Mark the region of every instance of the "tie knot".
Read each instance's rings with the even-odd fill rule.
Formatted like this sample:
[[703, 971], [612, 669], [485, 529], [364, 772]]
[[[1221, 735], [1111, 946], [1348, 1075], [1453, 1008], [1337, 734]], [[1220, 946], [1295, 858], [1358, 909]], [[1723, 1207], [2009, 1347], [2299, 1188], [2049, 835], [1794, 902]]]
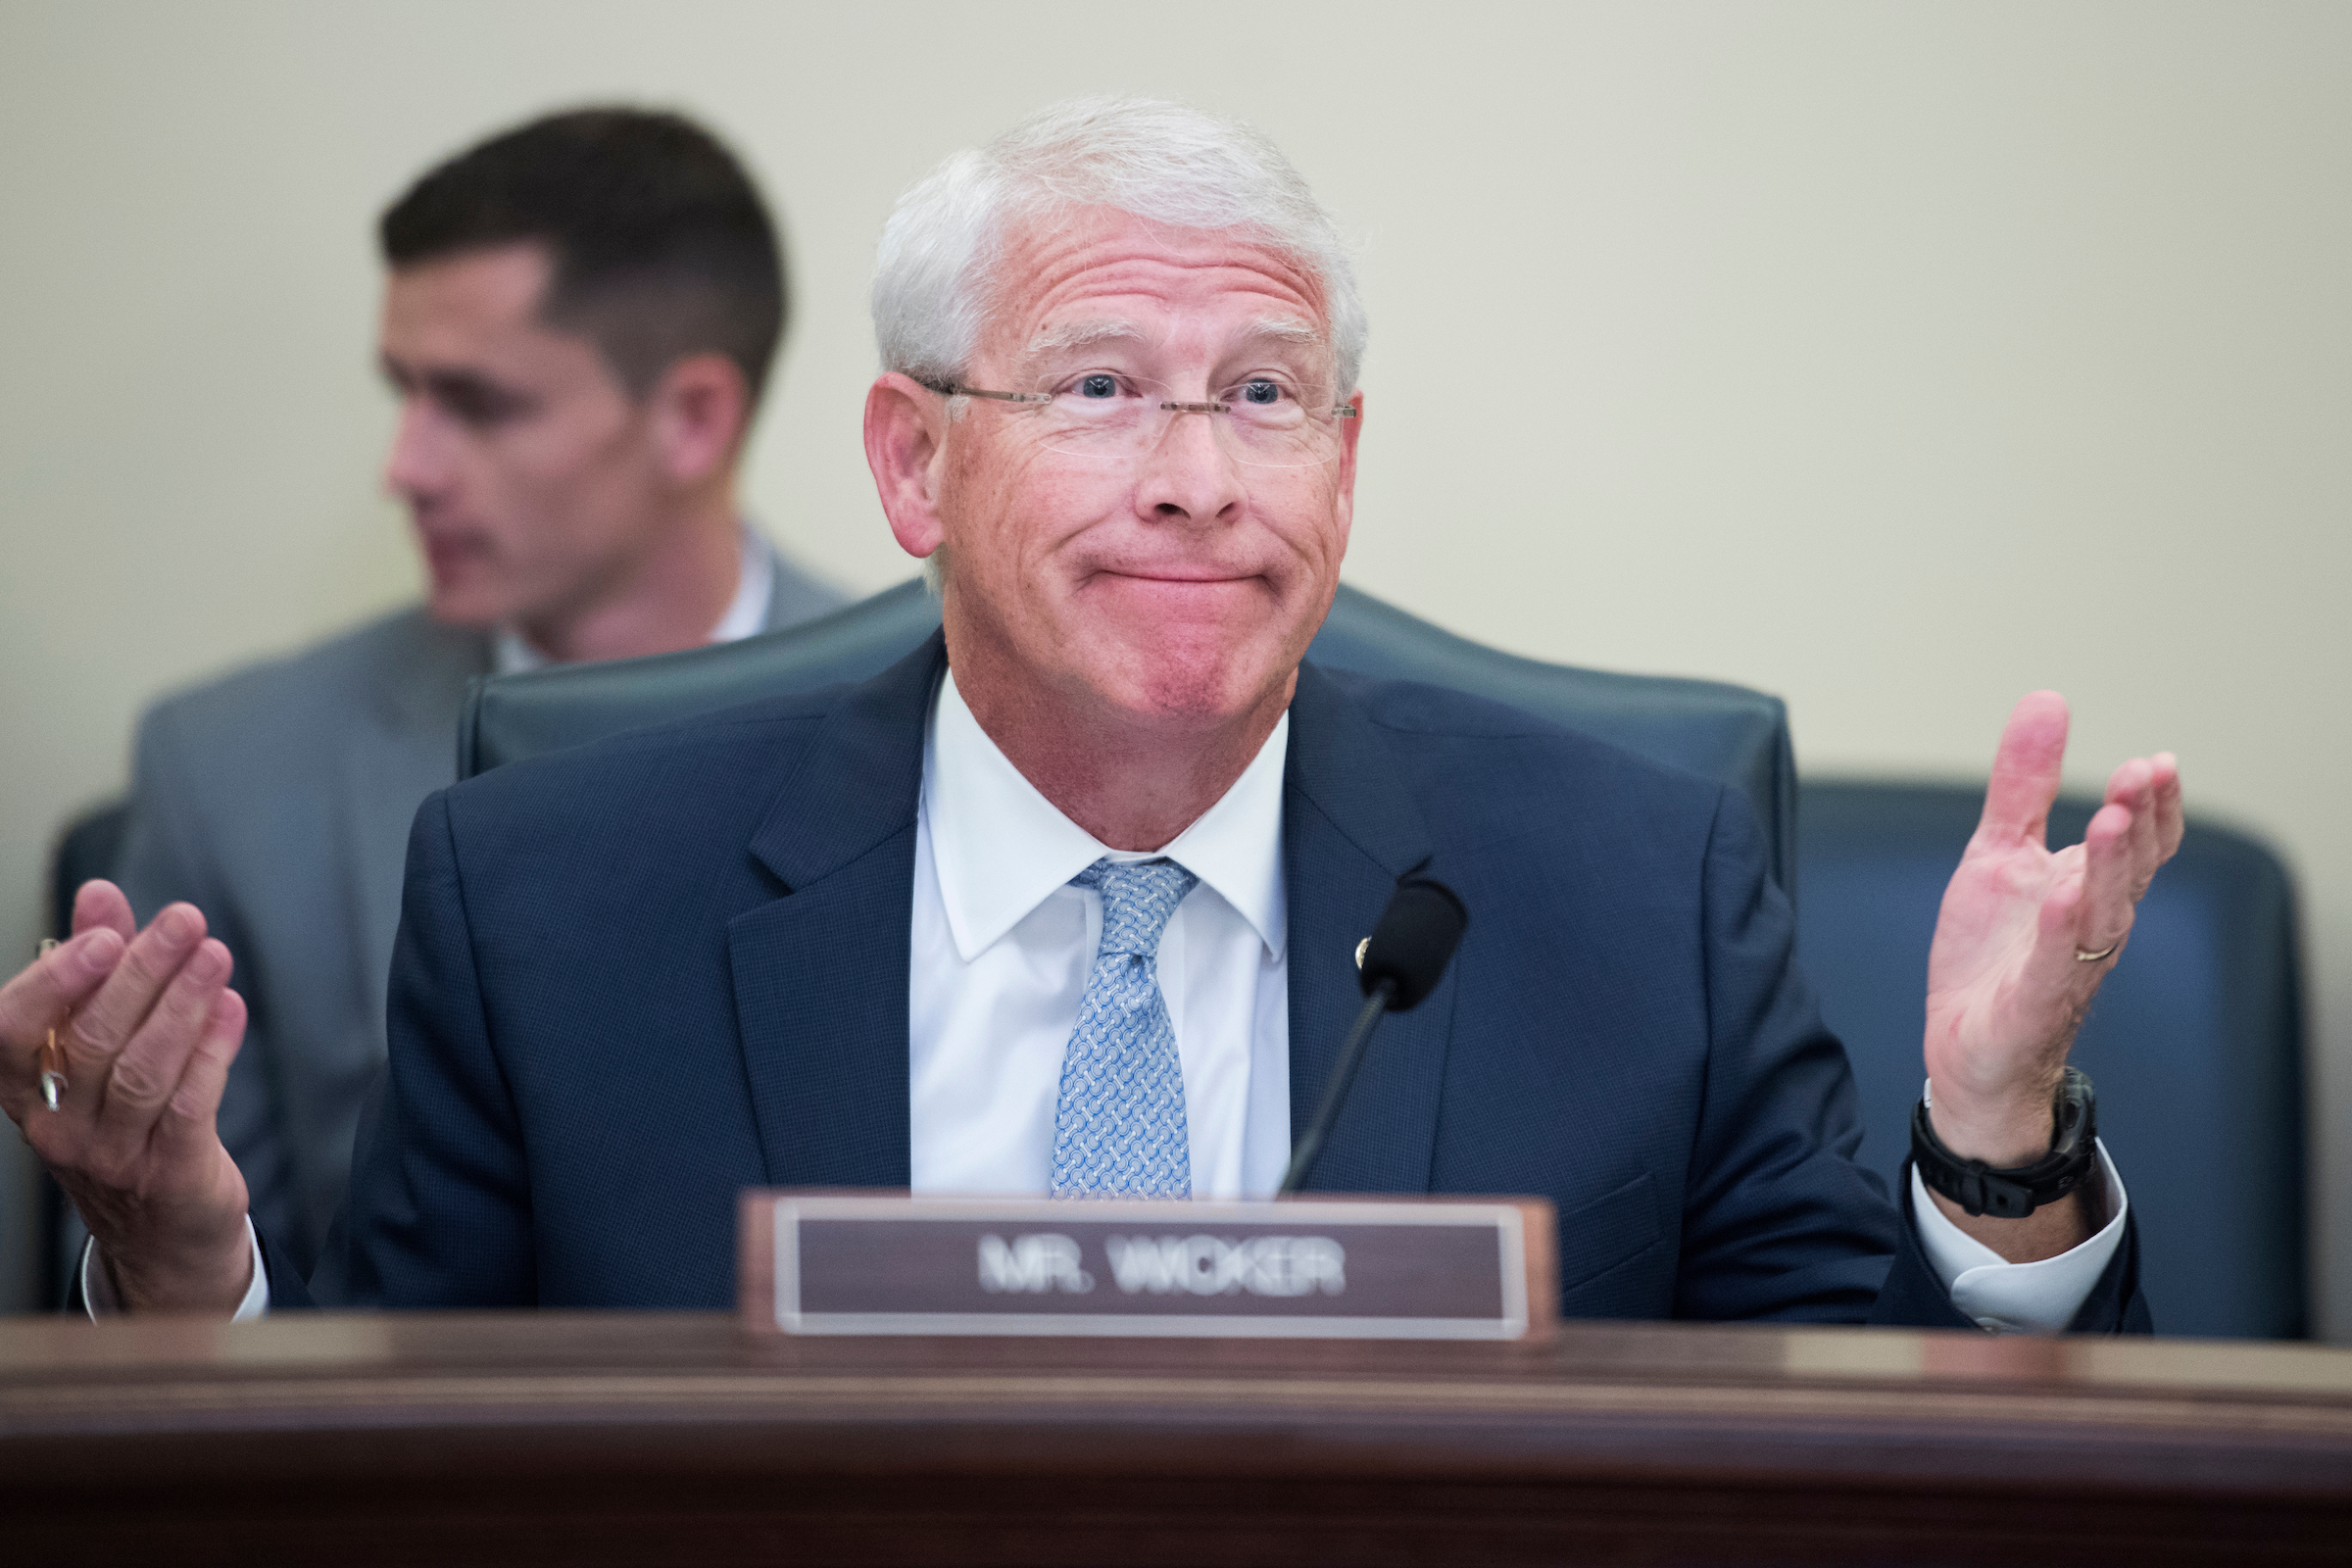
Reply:
[[1172, 860], [1118, 863], [1103, 858], [1094, 862], [1071, 879], [1071, 885], [1096, 889], [1102, 900], [1103, 923], [1099, 953], [1131, 954], [1149, 958], [1155, 956], [1164, 930], [1176, 907], [1199, 879]]

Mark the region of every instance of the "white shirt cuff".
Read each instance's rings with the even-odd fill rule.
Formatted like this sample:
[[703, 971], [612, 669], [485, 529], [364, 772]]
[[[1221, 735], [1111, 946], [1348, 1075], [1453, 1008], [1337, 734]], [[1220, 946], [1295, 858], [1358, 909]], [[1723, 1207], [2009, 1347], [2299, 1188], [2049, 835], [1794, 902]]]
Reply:
[[1911, 1169], [1911, 1206], [1922, 1247], [1957, 1309], [1990, 1333], [2058, 1333], [2064, 1331], [2087, 1298], [2121, 1243], [2129, 1199], [2102, 1140], [2097, 1146], [2108, 1215], [2095, 1235], [2062, 1254], [2031, 1262], [2012, 1263], [1960, 1229], [1934, 1201], [1916, 1166]]
[[[85, 1240], [79, 1269], [85, 1310], [91, 1319], [122, 1314], [122, 1309], [109, 1271], [96, 1265], [95, 1239]], [[268, 1314], [270, 1296], [266, 1270], [258, 1237], [249, 1214], [245, 1220], [252, 1259], [252, 1280], [230, 1322], [256, 1321]]]

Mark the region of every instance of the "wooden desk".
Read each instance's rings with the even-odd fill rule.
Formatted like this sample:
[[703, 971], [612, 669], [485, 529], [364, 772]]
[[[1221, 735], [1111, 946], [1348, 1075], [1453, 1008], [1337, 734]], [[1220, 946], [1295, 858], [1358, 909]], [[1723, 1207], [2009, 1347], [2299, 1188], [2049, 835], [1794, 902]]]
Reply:
[[2054, 1342], [1883, 1331], [1586, 1325], [1540, 1348], [1122, 1342], [753, 1341], [715, 1315], [293, 1316], [263, 1324], [0, 1322], [0, 1558], [13, 1563], [550, 1562], [1194, 1563], [1973, 1561], [2015, 1563], [2342, 1560], [2352, 1556], [2352, 1353], [2312, 1348], [2117, 1341]]

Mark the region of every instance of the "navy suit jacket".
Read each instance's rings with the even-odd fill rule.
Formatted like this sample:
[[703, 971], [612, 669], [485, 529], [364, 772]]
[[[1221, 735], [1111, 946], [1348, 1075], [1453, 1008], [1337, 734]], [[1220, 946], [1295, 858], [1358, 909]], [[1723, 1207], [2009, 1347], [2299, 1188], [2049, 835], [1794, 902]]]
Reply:
[[[909, 1177], [909, 909], [925, 717], [946, 654], [938, 637], [868, 684], [760, 703], [500, 768], [429, 798], [416, 819], [390, 990], [389, 1070], [362, 1135], [346, 1210], [312, 1285], [322, 1304], [726, 1308], [735, 1299], [735, 1200], [748, 1186], [906, 1187]], [[1473, 919], [1442, 987], [1378, 1034], [1315, 1174], [1330, 1191], [1542, 1195], [1557, 1205], [1562, 1310], [1570, 1316], [1964, 1324], [1922, 1254], [1904, 1211], [1853, 1157], [1862, 1135], [1848, 1066], [1795, 968], [1791, 908], [1767, 876], [1760, 838], [1741, 795], [1498, 707], [1433, 687], [1369, 681], [1305, 664], [1297, 680], [1284, 795], [1294, 1135], [1311, 1109], [1358, 1001], [1351, 956], [1404, 872], [1422, 867], [1459, 891]], [[2075, 1326], [2145, 1327], [2130, 1238]], [[273, 1301], [305, 1301], [303, 1283], [269, 1246]]]

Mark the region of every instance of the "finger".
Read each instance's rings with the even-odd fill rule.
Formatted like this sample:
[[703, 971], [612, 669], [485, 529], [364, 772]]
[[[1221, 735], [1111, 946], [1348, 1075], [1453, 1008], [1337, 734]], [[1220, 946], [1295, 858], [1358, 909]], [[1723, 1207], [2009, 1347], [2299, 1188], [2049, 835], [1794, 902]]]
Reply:
[[2162, 859], [2168, 860], [2179, 849], [2184, 833], [2184, 811], [2182, 787], [2176, 756], [2160, 752], [2152, 760], [2156, 801], [2157, 834]]
[[40, 957], [0, 987], [0, 1101], [11, 1115], [21, 1120], [26, 1102], [36, 1091], [39, 1054], [51, 1029], [64, 1022], [68, 1012], [94, 994], [121, 961], [125, 944], [113, 930], [104, 928], [84, 932]]
[[224, 989], [219, 994], [209, 1020], [155, 1129], [152, 1148], [167, 1161], [183, 1161], [207, 1152], [218, 1140], [217, 1117], [231, 1064], [240, 1047], [247, 1018], [245, 1001], [236, 991]]
[[2128, 886], [2133, 904], [2143, 897], [2159, 863], [2152, 764], [2143, 760], [2132, 760], [2119, 766], [2111, 776], [2105, 798], [2107, 803], [2120, 806], [2132, 813], [2132, 823], [2123, 848], [2129, 870]]
[[2044, 691], [2029, 694], [2016, 705], [2001, 735], [1978, 833], [2003, 844], [2030, 842], [2037, 846], [2045, 844], [2047, 814], [2059, 791], [2069, 719], [2066, 702], [2057, 692]]
[[116, 885], [103, 879], [93, 879], [82, 884], [75, 895], [72, 916], [73, 929], [76, 934], [98, 927], [112, 928], [126, 944], [136, 936], [136, 919], [127, 899]]
[[130, 1159], [145, 1146], [168, 1101], [174, 1093], [193, 1054], [205, 1039], [231, 968], [229, 950], [216, 939], [206, 938], [182, 963], [144, 1021], [115, 1058], [102, 1083], [94, 1119], [101, 1158], [118, 1161]]
[[115, 1057], [137, 1029], [205, 934], [203, 917], [192, 906], [177, 903], [169, 906], [130, 943], [111, 974], [88, 1001], [75, 1008], [71, 1025], [60, 1032], [68, 1086], [61, 1100], [87, 1115], [100, 1102], [102, 1083]]
[[2074, 941], [2078, 952], [2102, 952], [2123, 941], [2130, 931], [2135, 900], [2131, 850], [2133, 817], [2129, 808], [2109, 803], [2094, 814], [2085, 832], [2082, 900]]

